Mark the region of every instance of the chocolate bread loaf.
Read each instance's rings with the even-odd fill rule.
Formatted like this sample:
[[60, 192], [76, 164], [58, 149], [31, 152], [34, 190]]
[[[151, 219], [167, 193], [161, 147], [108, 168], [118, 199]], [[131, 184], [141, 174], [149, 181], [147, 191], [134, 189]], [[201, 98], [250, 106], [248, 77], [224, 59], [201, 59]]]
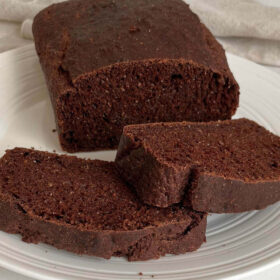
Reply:
[[188, 122], [174, 123], [161, 123], [137, 125], [131, 125], [124, 128], [116, 159], [116, 163], [121, 176], [136, 189], [139, 196], [145, 203], [162, 207], [166, 207], [185, 199], [185, 204], [198, 211], [222, 213], [239, 212], [263, 208], [280, 200], [280, 137], [274, 135], [254, 122], [246, 119], [239, 119], [204, 123], [192, 123]]
[[21, 148], [16, 148], [8, 151], [0, 161], [0, 230], [12, 233], [18, 233], [22, 235], [24, 241], [34, 243], [43, 242], [75, 253], [91, 255], [106, 258], [113, 256], [127, 256], [129, 260], [143, 260], [157, 258], [167, 253], [178, 254], [198, 249], [205, 239], [206, 215], [178, 205], [173, 207], [163, 209], [147, 206], [141, 203], [134, 194], [121, 180], [117, 174], [114, 163], [96, 160], [87, 160]]
[[207, 121], [231, 118], [238, 106], [239, 88], [228, 66], [224, 51], [209, 31], [190, 10], [188, 5], [180, 0], [97, 0], [75, 0], [52, 5], [40, 12], [34, 19], [33, 30], [36, 48], [46, 79], [54, 109], [60, 141], [63, 149], [70, 152], [117, 147], [123, 126], [138, 123], [179, 121]]

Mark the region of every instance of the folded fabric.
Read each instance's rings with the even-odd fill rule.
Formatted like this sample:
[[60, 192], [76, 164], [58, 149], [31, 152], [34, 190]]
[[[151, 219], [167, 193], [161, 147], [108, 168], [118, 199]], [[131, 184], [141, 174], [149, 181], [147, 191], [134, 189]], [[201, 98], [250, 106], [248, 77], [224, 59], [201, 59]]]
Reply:
[[16, 22], [22, 22], [20, 35], [25, 39], [33, 39], [32, 28], [32, 20], [37, 13], [44, 8], [52, 4], [65, 1], [66, 0], [1, 0], [0, 19], [1, 20], [11, 21]]
[[196, 0], [191, 2], [191, 8], [207, 26], [219, 40], [227, 51], [240, 55], [260, 63], [272, 65], [280, 66], [280, 8], [263, 5], [257, 1], [251, 0], [201, 0]]
[[28, 39], [33, 39], [33, 35], [32, 30], [33, 19], [28, 19], [24, 20], [24, 21], [21, 26], [21, 30], [20, 31], [21, 37]]
[[267, 6], [253, 0], [234, 0], [236, 1], [228, 0], [194, 0], [190, 6], [193, 11], [198, 14], [201, 19], [216, 36], [229, 37], [245, 37], [275, 40], [280, 40], [280, 8]]
[[218, 40], [228, 52], [247, 58], [258, 63], [275, 66], [280, 66], [280, 41], [272, 40], [266, 40], [251, 38], [239, 38], [235, 37], [227, 38], [223, 38], [219, 37]]
[[48, 6], [54, 3], [65, 1], [66, 0], [1, 0], [0, 19], [1, 20], [20, 22], [24, 21], [26, 19], [32, 19], [39, 11]]
[[[0, 23], [0, 53], [29, 44], [33, 43], [32, 42], [31, 40], [27, 40], [19, 36], [20, 31], [20, 27], [18, 23], [14, 22], [2, 21]], [[1, 0], [0, 0], [0, 4], [1, 2]]]

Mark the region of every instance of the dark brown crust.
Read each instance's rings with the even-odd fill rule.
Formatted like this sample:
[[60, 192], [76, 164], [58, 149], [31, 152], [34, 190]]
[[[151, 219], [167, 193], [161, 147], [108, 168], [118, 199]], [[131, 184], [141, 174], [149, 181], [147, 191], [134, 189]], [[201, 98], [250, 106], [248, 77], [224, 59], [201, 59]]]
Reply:
[[180, 254], [197, 250], [204, 241], [205, 237], [206, 223], [206, 215], [202, 217], [201, 222], [189, 230], [184, 224], [172, 225], [167, 225], [161, 228], [157, 228], [127, 232], [83, 232], [71, 227], [64, 226], [54, 223], [47, 222], [41, 219], [22, 213], [12, 201], [2, 201], [7, 198], [1, 197], [0, 208], [0, 229], [5, 232], [22, 235], [22, 240], [29, 243], [37, 243], [42, 242], [53, 246], [57, 248], [69, 251], [78, 254], [83, 254], [101, 257], [107, 259], [113, 256], [127, 256], [129, 261], [138, 261], [142, 260], [155, 259], [166, 254]]
[[[128, 124], [164, 121], [205, 121], [231, 118], [238, 106], [239, 88], [228, 66], [223, 49], [208, 30], [190, 10], [186, 4], [179, 0], [141, 0], [137, 1], [123, 0], [114, 1], [108, 0], [79, 0], [55, 4], [41, 11], [34, 19], [33, 30], [36, 49], [44, 72], [54, 108], [59, 136], [62, 148], [70, 152], [92, 150], [117, 147], [123, 126]], [[176, 81], [169, 81], [171, 77], [181, 77]], [[149, 100], [154, 104], [151, 108]], [[102, 99], [98, 98], [101, 93]]]
[[[137, 61], [152, 59], [184, 59], [209, 68], [218, 73], [223, 73], [233, 77], [228, 67], [223, 48], [215, 39], [208, 29], [201, 23], [196, 15], [190, 11], [189, 6], [181, 0], [155, 0], [151, 2], [147, 0], [140, 0], [133, 2], [126, 0], [77, 0], [54, 4], [41, 11], [35, 18], [33, 29], [36, 46], [45, 61], [44, 55], [51, 55], [61, 59], [61, 68], [69, 74], [70, 80], [74, 83], [85, 74], [120, 62]], [[47, 23], [42, 27], [39, 23]], [[189, 24], [193, 23], [190, 29]]]
[[280, 200], [280, 181], [270, 181], [253, 183], [236, 180], [232, 180], [208, 174], [202, 174], [198, 176], [198, 180], [194, 180], [186, 194], [186, 200], [185, 204], [198, 211], [205, 211], [206, 208], [208, 212], [218, 213], [236, 213], [246, 211], [262, 209]]
[[[132, 129], [141, 127], [149, 129], [153, 126], [158, 126], [171, 127], [180, 123], [157, 123], [153, 124], [132, 125], [124, 128], [115, 161], [121, 177], [129, 184], [134, 187], [138, 195], [145, 203], [159, 207], [167, 207], [171, 205], [185, 200], [185, 205], [197, 211], [220, 213], [231, 213], [262, 209], [280, 200], [280, 179], [277, 174], [271, 179], [243, 180], [239, 180], [233, 177], [222, 177], [214, 173], [211, 174], [201, 170], [202, 168], [193, 163], [185, 166], [178, 164], [172, 162], [172, 157], [167, 161], [164, 157], [158, 158], [155, 154], [155, 146], [151, 147], [146, 139], [138, 139], [138, 135]], [[219, 122], [229, 125], [234, 125], [234, 122], [260, 128], [259, 137], [266, 135], [274, 139], [273, 148], [279, 147], [279, 138], [253, 122], [245, 119]], [[199, 123], [200, 126], [207, 126], [216, 125], [218, 122]], [[191, 125], [195, 125], [195, 123], [182, 122], [182, 126]], [[157, 135], [159, 141], [166, 141]], [[168, 142], [166, 142], [166, 148], [168, 148]], [[249, 149], [247, 153], [253, 153]], [[262, 161], [259, 157], [256, 161]], [[271, 146], [270, 154], [273, 151]], [[239, 168], [246, 168], [246, 165]], [[270, 156], [266, 152], [266, 157]], [[276, 161], [275, 166], [279, 166]], [[258, 137], [255, 135], [249, 137]], [[183, 155], [185, 151], [181, 151]]]
[[[198, 249], [205, 239], [206, 221], [206, 214], [202, 214], [190, 211], [190, 216], [186, 216], [186, 219], [180, 222], [176, 222], [161, 224], [157, 226], [151, 226], [136, 230], [91, 230], [65, 223], [58, 220], [53, 220], [45, 219], [33, 213], [31, 209], [27, 210], [23, 209], [20, 198], [2, 190], [2, 186], [0, 184], [0, 230], [10, 233], [21, 234], [23, 241], [34, 243], [44, 242], [57, 248], [62, 249], [79, 254], [83, 254], [101, 257], [109, 259], [112, 256], [127, 256], [130, 261], [154, 259], [169, 253], [174, 254], [179, 254]], [[5, 182], [5, 178], [1, 178], [2, 182]], [[31, 153], [36, 153], [33, 149]], [[46, 154], [41, 152], [37, 153]]]

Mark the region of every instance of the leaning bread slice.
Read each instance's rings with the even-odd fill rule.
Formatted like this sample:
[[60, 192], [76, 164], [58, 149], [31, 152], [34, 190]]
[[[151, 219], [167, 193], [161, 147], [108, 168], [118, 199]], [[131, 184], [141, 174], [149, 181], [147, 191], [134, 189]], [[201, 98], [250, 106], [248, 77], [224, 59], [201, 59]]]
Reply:
[[121, 180], [117, 174], [114, 163], [96, 160], [88, 160], [37, 151], [29, 149], [16, 148], [8, 151], [0, 161], [0, 229], [10, 233], [18, 233], [22, 235], [24, 241], [34, 243], [43, 242], [75, 253], [91, 255], [107, 258], [114, 256], [127, 256], [129, 260], [143, 260], [157, 258], [167, 253], [176, 254], [197, 250], [205, 239], [206, 214], [196, 212], [181, 206], [176, 206], [164, 209], [160, 209], [142, 204], [135, 195]]
[[193, 123], [189, 122], [173, 123], [161, 123], [137, 125], [131, 125], [124, 128], [116, 159], [117, 166], [121, 176], [136, 189], [139, 196], [145, 203], [162, 207], [166, 207], [185, 199], [185, 203], [197, 211], [224, 213], [239, 212], [263, 208], [280, 200], [280, 138], [254, 122], [246, 119], [240, 119], [205, 123]]

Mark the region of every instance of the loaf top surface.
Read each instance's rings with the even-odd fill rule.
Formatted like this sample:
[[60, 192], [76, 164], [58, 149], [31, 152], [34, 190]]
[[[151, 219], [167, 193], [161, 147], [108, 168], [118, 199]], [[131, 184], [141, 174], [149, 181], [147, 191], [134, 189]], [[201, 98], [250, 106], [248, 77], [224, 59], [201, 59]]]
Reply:
[[123, 153], [128, 153], [137, 149], [150, 154], [161, 163], [170, 165], [176, 168], [180, 167], [195, 168], [205, 172], [230, 179], [258, 182], [266, 180], [270, 181], [280, 181], [280, 137], [273, 134], [253, 121], [246, 119], [239, 119], [235, 120], [231, 120], [203, 123], [182, 122], [180, 123], [160, 123], [136, 125], [130, 125], [125, 127], [123, 133], [122, 140], [129, 144], [131, 151], [123, 151], [119, 148], [117, 158], [121, 158]]
[[142, 60], [157, 59], [164, 63], [165, 59], [179, 59], [183, 62], [187, 60], [209, 68], [214, 71], [231, 76], [223, 49], [204, 25], [200, 23], [199, 18], [190, 10], [188, 5], [180, 0], [139, 0], [135, 1], [127, 0], [73, 0], [52, 5], [40, 12], [34, 19], [33, 30], [36, 48], [41, 61], [48, 60], [48, 63], [59, 65], [59, 69], [68, 73], [71, 80], [74, 81], [86, 73], [90, 73], [98, 69], [117, 63]]
[[147, 206], [141, 203], [136, 196], [118, 177], [114, 163], [96, 160], [85, 160], [70, 156], [65, 156], [21, 148], [6, 151], [0, 162], [0, 199], [15, 205], [25, 213], [43, 220], [67, 226], [73, 226], [81, 230], [100, 231], [120, 231], [137, 230], [152, 227], [157, 227], [179, 223], [191, 224], [193, 220], [200, 220], [200, 215], [195, 212], [181, 206], [176, 206], [163, 209]]

